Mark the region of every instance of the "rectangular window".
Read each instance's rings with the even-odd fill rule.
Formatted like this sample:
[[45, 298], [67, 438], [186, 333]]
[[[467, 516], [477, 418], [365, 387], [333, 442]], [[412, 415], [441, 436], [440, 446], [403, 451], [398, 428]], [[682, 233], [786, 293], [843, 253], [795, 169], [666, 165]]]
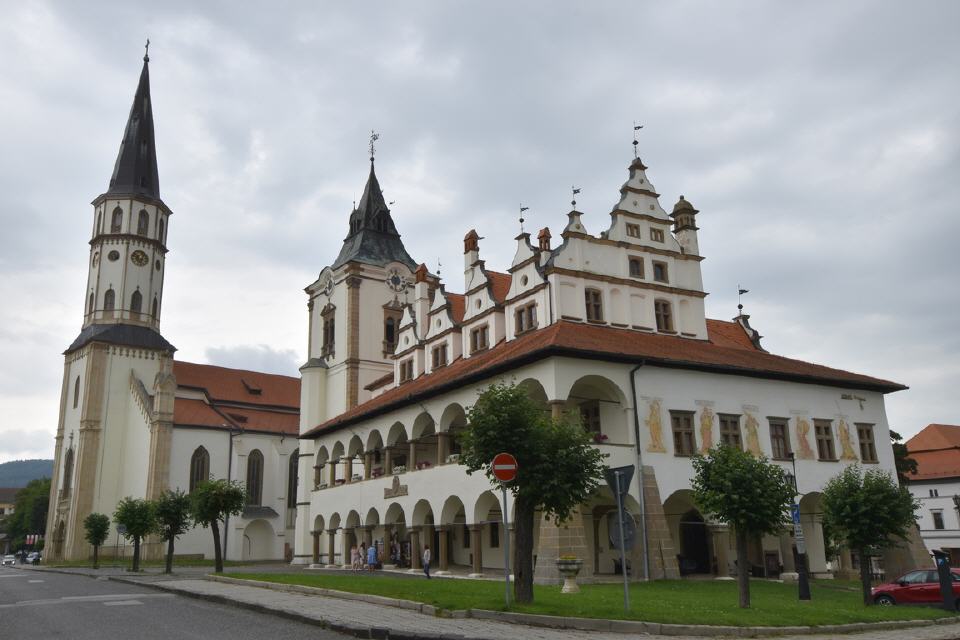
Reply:
[[668, 301], [662, 300], [655, 300], [655, 317], [657, 329], [660, 332], [673, 332], [671, 305]]
[[940, 530], [945, 528], [944, 524], [943, 515], [941, 511], [932, 511], [933, 521], [935, 529]]
[[938, 497], [938, 489], [930, 489], [929, 492], [929, 497]]
[[493, 521], [490, 525], [490, 548], [499, 548], [500, 544], [500, 524]]
[[442, 367], [448, 364], [447, 351], [447, 345], [445, 342], [432, 348], [432, 368], [437, 368]]
[[733, 414], [719, 414], [720, 434], [721, 443], [741, 450], [742, 444], [740, 426], [740, 416]]
[[476, 328], [471, 331], [471, 353], [473, 353], [485, 350], [489, 347], [489, 332], [488, 325], [484, 325], [484, 326]]
[[322, 338], [321, 357], [334, 356], [335, 340], [335, 316], [331, 313], [324, 315], [322, 321], [323, 323]]
[[664, 233], [662, 229], [650, 228], [650, 237], [651, 241], [658, 242], [664, 242]]
[[602, 295], [600, 291], [596, 289], [585, 289], [586, 318], [590, 322], [603, 322], [602, 299]]
[[666, 263], [658, 261], [653, 261], [653, 276], [655, 281], [667, 283], [668, 281], [668, 266]]
[[859, 439], [861, 459], [862, 461], [871, 463], [878, 462], [873, 433], [873, 424], [856, 423], [856, 427]]
[[399, 366], [400, 372], [400, 382], [402, 383], [411, 380], [414, 376], [414, 363], [412, 358], [410, 358], [401, 362]]
[[641, 238], [640, 225], [636, 224], [626, 223], [626, 235], [632, 237], [637, 238]]
[[818, 455], [818, 460], [835, 461], [836, 459], [832, 429], [832, 421], [828, 420], [814, 420], [816, 438]]
[[693, 423], [694, 417], [694, 412], [688, 411], [670, 411], [674, 442], [674, 451], [676, 456], [693, 456], [696, 452], [696, 442]]
[[790, 459], [791, 449], [789, 436], [788, 423], [787, 419], [777, 418], [769, 418], [771, 444], [772, 458], [781, 460]]
[[536, 308], [536, 304], [532, 303], [519, 308], [515, 312], [515, 333], [518, 334], [537, 328]]
[[633, 277], [644, 278], [644, 266], [643, 259], [639, 257], [629, 257], [629, 275]]
[[602, 430], [600, 416], [600, 403], [596, 400], [584, 402], [580, 406], [580, 410], [581, 420], [584, 428], [588, 433], [601, 434]]

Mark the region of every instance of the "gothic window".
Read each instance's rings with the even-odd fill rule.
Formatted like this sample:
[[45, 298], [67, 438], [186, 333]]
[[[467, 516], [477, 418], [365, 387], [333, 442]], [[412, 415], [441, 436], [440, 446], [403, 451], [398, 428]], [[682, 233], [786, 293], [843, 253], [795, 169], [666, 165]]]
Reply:
[[878, 461], [873, 434], [873, 424], [856, 423], [856, 427], [858, 435], [860, 447], [861, 460], [866, 463], [868, 462], [872, 463]]
[[246, 486], [246, 504], [249, 506], [260, 506], [262, 502], [263, 464], [263, 456], [261, 452], [255, 449], [248, 456], [247, 463]]
[[203, 446], [199, 446], [193, 453], [191, 458], [189, 484], [189, 492], [193, 492], [201, 482], [209, 481], [210, 473], [209, 469], [210, 463], [209, 453]]
[[115, 291], [111, 288], [106, 291], [104, 298], [104, 311], [113, 311], [115, 304]]
[[159, 229], [158, 238], [157, 238], [160, 242], [164, 242], [164, 223], [162, 219], [159, 222]]
[[74, 388], [73, 403], [73, 409], [78, 407], [80, 387], [80, 378], [81, 377], [77, 376], [75, 382]]
[[775, 459], [790, 459], [791, 455], [791, 449], [786, 419], [778, 418], [769, 418], [772, 457]]
[[603, 322], [602, 295], [600, 291], [596, 289], [586, 289], [585, 292], [586, 317], [588, 322]]
[[828, 420], [814, 420], [818, 456], [818, 460], [834, 461], [836, 458], [832, 430], [832, 421]]
[[139, 314], [142, 308], [142, 295], [138, 289], [132, 294], [130, 308], [131, 312]]
[[655, 281], [666, 283], [668, 282], [668, 267], [666, 263], [658, 261], [653, 261], [653, 275]]
[[688, 411], [671, 411], [671, 422], [674, 439], [674, 451], [676, 456], [693, 456], [696, 452], [696, 441], [693, 423], [694, 412]]
[[117, 233], [121, 232], [123, 212], [121, 208], [118, 207], [113, 210], [112, 216], [111, 227], [111, 233]]
[[720, 434], [721, 443], [738, 449], [742, 448], [741, 434], [740, 429], [740, 415], [719, 414]]
[[323, 311], [321, 315], [322, 321], [322, 332], [321, 355], [323, 357], [333, 356], [335, 352], [335, 307], [328, 305]]
[[152, 316], [155, 318], [159, 317], [158, 316], [158, 300], [156, 296], [155, 296], [153, 300], [152, 307]]
[[287, 508], [296, 508], [298, 477], [298, 467], [299, 449], [296, 449], [291, 455], [289, 460], [287, 494]]
[[644, 276], [643, 259], [640, 257], [629, 257], [629, 276], [634, 277], [643, 278]]
[[582, 425], [587, 432], [595, 434], [601, 434], [602, 430], [600, 414], [600, 404], [598, 400], [593, 400], [582, 403], [579, 407]]
[[138, 218], [138, 224], [137, 231], [138, 235], [146, 236], [148, 235], [149, 215], [146, 210], [140, 210]]
[[669, 302], [665, 300], [655, 300], [655, 314], [657, 330], [661, 332], [674, 332], [673, 328], [671, 306]]
[[65, 494], [70, 492], [72, 485], [72, 478], [74, 462], [74, 453], [72, 448], [69, 448], [66, 453], [63, 470], [62, 490]]
[[88, 313], [93, 313], [95, 308], [95, 294], [91, 292], [89, 299], [89, 306]]

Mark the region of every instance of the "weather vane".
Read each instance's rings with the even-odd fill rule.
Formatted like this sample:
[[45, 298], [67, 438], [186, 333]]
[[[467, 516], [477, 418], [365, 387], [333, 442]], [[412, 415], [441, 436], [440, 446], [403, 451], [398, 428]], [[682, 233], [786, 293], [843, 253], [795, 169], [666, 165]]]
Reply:
[[375, 143], [379, 138], [381, 136], [372, 129], [371, 131], [369, 144], [370, 158], [371, 162], [373, 162], [375, 154]]
[[638, 146], [637, 131], [643, 128], [643, 125], [637, 125], [635, 120], [634, 122], [633, 131], [633, 141], [632, 143], [634, 148], [634, 152], [635, 158], [638, 158]]
[[742, 314], [743, 306], [740, 299], [742, 295], [749, 293], [749, 290], [743, 288], [738, 283], [738, 303], [737, 307], [740, 314]]
[[525, 220], [524, 221], [523, 213], [528, 210], [529, 210], [529, 207], [524, 207], [521, 202], [520, 207], [520, 215], [519, 220], [522, 234], [524, 231], [523, 225]]
[[149, 38], [147, 38], [145, 46], [145, 50], [144, 61], [147, 62], [149, 61], [149, 50], [150, 42]]
[[437, 267], [436, 274], [439, 281], [441, 273], [441, 268], [442, 264], [441, 263], [440, 258], [438, 258], [437, 263]]
[[572, 197], [571, 204], [574, 210], [576, 209], [576, 195], [580, 193], [581, 189], [574, 186], [571, 186], [572, 192]]

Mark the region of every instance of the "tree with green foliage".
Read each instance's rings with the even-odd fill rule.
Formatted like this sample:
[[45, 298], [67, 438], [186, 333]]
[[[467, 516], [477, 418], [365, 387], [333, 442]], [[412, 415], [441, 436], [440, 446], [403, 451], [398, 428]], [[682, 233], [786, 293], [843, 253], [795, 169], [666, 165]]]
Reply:
[[16, 494], [14, 510], [5, 520], [6, 531], [11, 541], [11, 548], [23, 548], [27, 534], [41, 534], [45, 532], [51, 482], [49, 478], [43, 478], [30, 481], [27, 485]]
[[99, 569], [99, 548], [106, 540], [109, 533], [110, 524], [110, 520], [107, 515], [94, 512], [88, 515], [84, 520], [85, 538], [93, 547], [94, 552], [93, 557], [93, 569]]
[[762, 457], [758, 458], [736, 447], [722, 445], [709, 451], [706, 456], [696, 455], [693, 459], [695, 474], [693, 481], [694, 500], [704, 515], [732, 526], [735, 534], [738, 572], [739, 607], [748, 608], [750, 604], [748, 545], [750, 538], [770, 534], [779, 534], [789, 521], [789, 507], [795, 495], [793, 484], [788, 482], [783, 469]]
[[205, 527], [210, 527], [213, 535], [215, 556], [215, 571], [219, 573], [223, 571], [223, 558], [219, 525], [230, 515], [239, 515], [243, 510], [246, 498], [246, 493], [242, 484], [236, 481], [222, 479], [201, 482], [190, 495], [191, 511], [193, 521]]
[[181, 489], [164, 491], [155, 503], [157, 523], [157, 531], [161, 539], [167, 542], [166, 562], [165, 573], [171, 574], [174, 551], [174, 546], [176, 538], [185, 533], [193, 526], [190, 508], [190, 498]]
[[495, 455], [504, 451], [511, 454], [518, 460], [517, 478], [506, 486], [515, 500], [514, 594], [517, 602], [528, 603], [533, 601], [533, 540], [535, 513], [539, 510], [546, 516], [562, 522], [598, 488], [604, 472], [603, 455], [592, 443], [592, 438], [583, 428], [579, 415], [565, 415], [560, 419], [551, 418], [540, 405], [530, 398], [524, 388], [514, 385], [494, 384], [482, 392], [474, 405], [468, 409], [468, 427], [461, 436], [460, 464], [466, 465], [468, 475], [480, 470], [495, 483], [490, 466]]
[[894, 456], [894, 461], [898, 479], [901, 485], [906, 485], [909, 481], [909, 475], [916, 473], [918, 468], [916, 460], [910, 457], [907, 447], [901, 435], [891, 429], [889, 432]]
[[125, 527], [124, 538], [133, 541], [134, 550], [132, 571], [136, 572], [140, 571], [140, 554], [141, 542], [143, 538], [155, 532], [157, 527], [155, 504], [151, 501], [144, 499], [125, 497], [118, 504], [113, 516], [114, 522]]
[[916, 523], [915, 511], [919, 504], [906, 487], [900, 485], [887, 470], [872, 469], [865, 472], [858, 464], [847, 467], [839, 474], [828, 481], [822, 492], [823, 523], [837, 542], [858, 553], [860, 560], [860, 576], [864, 605], [872, 605], [869, 558], [881, 549], [895, 545], [898, 540], [906, 540]]

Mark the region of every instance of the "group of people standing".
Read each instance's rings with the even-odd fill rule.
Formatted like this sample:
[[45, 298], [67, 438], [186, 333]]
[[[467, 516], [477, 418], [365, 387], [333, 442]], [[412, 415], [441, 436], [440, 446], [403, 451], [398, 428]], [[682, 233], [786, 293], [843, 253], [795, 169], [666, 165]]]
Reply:
[[[351, 567], [354, 572], [367, 571], [371, 572], [382, 567], [382, 557], [376, 544], [371, 544], [368, 548], [364, 541], [358, 546], [354, 544], [351, 548]], [[422, 557], [423, 571], [427, 578], [431, 578], [430, 573], [431, 552], [429, 546], [425, 544]], [[399, 546], [395, 541], [391, 546], [391, 560], [399, 565], [401, 551]]]

